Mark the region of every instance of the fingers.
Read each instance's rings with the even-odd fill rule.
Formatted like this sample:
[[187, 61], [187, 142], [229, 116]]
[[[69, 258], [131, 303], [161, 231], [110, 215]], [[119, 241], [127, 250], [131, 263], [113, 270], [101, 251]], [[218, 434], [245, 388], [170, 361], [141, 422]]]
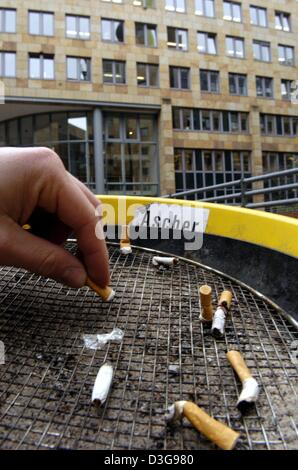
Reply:
[[[56, 208], [56, 213], [59, 219], [67, 226], [73, 230], [78, 241], [78, 247], [82, 254], [84, 264], [89, 277], [96, 283], [103, 287], [109, 284], [110, 279], [109, 268], [108, 255], [104, 238], [100, 239], [95, 235], [103, 231], [98, 229], [101, 224], [99, 217], [94, 211], [99, 204], [95, 197], [87, 189], [87, 194], [74, 178], [70, 178], [68, 172], [61, 176], [61, 181], [59, 181], [59, 190], [57, 195]], [[44, 210], [47, 210], [47, 199], [43, 197]]]
[[85, 284], [87, 274], [85, 268], [79, 260], [63, 248], [36, 236], [24, 230], [17, 224], [10, 219], [3, 216], [0, 231], [0, 264], [7, 265], [11, 265], [24, 268], [30, 271], [46, 277], [49, 277], [73, 287], [79, 288]]

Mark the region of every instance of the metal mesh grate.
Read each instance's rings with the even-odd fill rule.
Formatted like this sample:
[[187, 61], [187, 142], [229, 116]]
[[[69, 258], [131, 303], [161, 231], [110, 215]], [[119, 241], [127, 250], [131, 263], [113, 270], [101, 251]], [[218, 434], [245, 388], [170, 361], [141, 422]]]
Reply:
[[[297, 337], [297, 330], [269, 302], [241, 284], [202, 266], [183, 260], [171, 270], [159, 271], [150, 264], [154, 252], [137, 248], [127, 257], [120, 255], [118, 246], [109, 245], [113, 284], [117, 296], [111, 304], [106, 304], [87, 288], [79, 290], [69, 289], [54, 282], [23, 271], [5, 267], [0, 270], [0, 338], [6, 347], [6, 364], [0, 366], [0, 447], [7, 449], [51, 448], [156, 449], [187, 449], [216, 448], [186, 423], [173, 429], [166, 427], [164, 419], [165, 410], [171, 403], [179, 399], [193, 400], [210, 414], [241, 432], [241, 438], [236, 448], [263, 449], [298, 448], [298, 432], [295, 423], [295, 406], [297, 409], [297, 368], [291, 360], [291, 344]], [[234, 305], [227, 323], [225, 340], [215, 341], [205, 326], [200, 323], [197, 286], [203, 283], [210, 284], [216, 297], [223, 288], [233, 290]], [[257, 406], [242, 418], [235, 405], [241, 387], [225, 357], [226, 350], [232, 347], [241, 350], [262, 388]], [[99, 368], [106, 359], [114, 365], [115, 375], [109, 398], [103, 407], [97, 410], [91, 403], [91, 392]], [[108, 332], [115, 326], [125, 330], [122, 344], [108, 343], [104, 350], [94, 351], [84, 348], [82, 334]], [[174, 375], [169, 370], [169, 365], [178, 365], [181, 373]], [[74, 250], [75, 244], [69, 243], [69, 248]]]

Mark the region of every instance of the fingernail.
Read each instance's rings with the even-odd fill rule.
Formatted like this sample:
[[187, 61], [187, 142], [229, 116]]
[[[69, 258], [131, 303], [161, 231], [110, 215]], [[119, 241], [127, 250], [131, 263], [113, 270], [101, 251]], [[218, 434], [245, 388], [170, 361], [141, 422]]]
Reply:
[[62, 280], [63, 282], [71, 287], [75, 287], [77, 288], [82, 287], [85, 283], [86, 277], [86, 273], [82, 268], [76, 267], [68, 267], [64, 272], [62, 276]]

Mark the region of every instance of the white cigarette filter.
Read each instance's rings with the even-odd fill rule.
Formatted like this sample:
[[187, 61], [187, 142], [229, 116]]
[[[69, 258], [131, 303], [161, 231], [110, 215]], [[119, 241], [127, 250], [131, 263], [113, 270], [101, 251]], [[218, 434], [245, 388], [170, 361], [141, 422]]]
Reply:
[[174, 257], [166, 257], [154, 256], [152, 260], [152, 264], [155, 266], [163, 265], [166, 266], [173, 266], [177, 264], [178, 263], [178, 259]]
[[251, 373], [246, 364], [240, 352], [235, 350], [232, 350], [227, 353], [227, 358], [236, 373], [242, 384], [242, 390], [237, 402], [237, 406], [240, 411], [243, 412], [252, 404], [256, 402], [259, 394], [259, 387], [257, 381], [252, 377]]
[[210, 416], [195, 404], [188, 401], [178, 401], [169, 408], [166, 420], [169, 422], [186, 417], [197, 430], [223, 450], [230, 450], [234, 448], [239, 438], [240, 434], [235, 431], [224, 424], [216, 420]]
[[103, 300], [104, 301], [108, 302], [112, 301], [115, 296], [115, 292], [111, 287], [107, 286], [104, 288], [102, 288], [97, 285], [87, 277], [85, 284], [87, 286], [97, 293]]
[[105, 363], [99, 370], [94, 385], [92, 395], [92, 402], [99, 405], [103, 404], [106, 400], [112, 383], [113, 375], [113, 367], [109, 363]]
[[215, 312], [212, 323], [211, 332], [212, 335], [216, 338], [222, 338], [224, 334], [226, 317], [226, 312], [224, 308], [220, 307], [218, 307]]
[[121, 227], [121, 231], [120, 248], [120, 252], [125, 255], [130, 254], [132, 251], [129, 235], [129, 230], [127, 225], [125, 225]]

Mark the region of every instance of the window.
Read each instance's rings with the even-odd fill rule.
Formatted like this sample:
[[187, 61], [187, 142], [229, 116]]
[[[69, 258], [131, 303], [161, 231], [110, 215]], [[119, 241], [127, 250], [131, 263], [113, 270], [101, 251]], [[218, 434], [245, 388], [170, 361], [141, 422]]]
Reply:
[[290, 80], [286, 79], [282, 79], [281, 82], [281, 93], [282, 99], [286, 100], [290, 100], [292, 92], [295, 90], [296, 86], [296, 85], [295, 81]]
[[264, 61], [266, 62], [270, 62], [271, 58], [270, 43], [261, 41], [253, 40], [253, 55], [256, 60]]
[[169, 48], [173, 48], [178, 50], [187, 51], [188, 47], [188, 34], [187, 30], [177, 28], [169, 27], [167, 29], [167, 34], [168, 40], [167, 44]]
[[158, 69], [159, 69], [158, 65], [153, 64], [137, 63], [137, 82], [138, 86], [147, 87], [158, 87], [159, 83], [158, 74]]
[[54, 80], [54, 55], [33, 54], [29, 54], [29, 78], [34, 79]]
[[231, 57], [242, 58], [244, 58], [244, 39], [236, 37], [228, 36], [226, 36], [226, 47], [227, 55]]
[[195, 131], [197, 130], [215, 132], [227, 132], [244, 133], [248, 132], [248, 113], [242, 112], [223, 111], [193, 108], [179, 108], [173, 107], [173, 129], [180, 130]]
[[215, 13], [214, 0], [195, 0], [195, 14], [208, 17], [215, 17]]
[[200, 70], [200, 87], [201, 91], [206, 92], [215, 93], [219, 93], [219, 72], [217, 71], [204, 70]]
[[156, 7], [155, 2], [155, 0], [133, 0], [133, 5], [136, 6], [143, 6], [143, 8], [154, 8]]
[[135, 24], [136, 34], [136, 44], [141, 45], [143, 45], [147, 47], [157, 47], [157, 26], [152, 24], [137, 23]]
[[1, 51], [0, 54], [0, 76], [3, 77], [15, 77], [16, 75], [16, 53], [14, 52], [5, 52]]
[[118, 84], [125, 84], [126, 80], [125, 73], [125, 62], [121, 61], [115, 61], [103, 59], [103, 82], [105, 83]]
[[258, 26], [265, 27], [267, 27], [267, 12], [266, 8], [263, 8], [255, 6], [250, 6], [250, 12], [251, 24]]
[[279, 59], [279, 63], [283, 65], [289, 66], [293, 66], [294, 64], [294, 47], [290, 46], [283, 45], [279, 44], [278, 47]]
[[185, 0], [165, 0], [165, 9], [169, 11], [184, 12], [185, 12]]
[[71, 57], [67, 57], [67, 79], [69, 80], [80, 81], [90, 81], [91, 79], [91, 62], [90, 58]]
[[123, 43], [124, 39], [124, 22], [119, 20], [103, 19], [102, 18], [101, 23], [102, 40], [106, 41], [119, 43]]
[[190, 69], [186, 68], [170, 66], [170, 86], [171, 88], [182, 89], [190, 89]]
[[29, 11], [29, 33], [33, 35], [37, 35], [52, 36], [54, 35], [54, 14], [49, 12]]
[[[250, 153], [246, 151], [234, 151], [214, 150], [188, 149], [174, 148], [174, 155], [175, 176], [176, 184], [176, 192], [180, 192], [214, 185], [251, 176]], [[235, 188], [227, 188], [223, 189], [207, 191], [195, 195], [187, 196], [188, 198], [197, 199], [226, 195], [230, 192], [235, 192]]]
[[223, 3], [224, 11], [224, 15], [223, 17], [225, 20], [237, 22], [241, 22], [242, 18], [241, 13], [241, 4], [235, 2], [229, 1], [224, 1]]
[[283, 30], [284, 31], [289, 32], [291, 31], [290, 14], [288, 13], [283, 12], [275, 11], [275, 28], [279, 30]]
[[199, 52], [204, 53], [211, 54], [215, 54], [217, 53], [216, 46], [216, 34], [211, 33], [199, 32], [197, 34], [197, 39], [198, 45], [197, 47]]
[[272, 135], [283, 136], [296, 137], [298, 134], [298, 117], [292, 116], [286, 116], [266, 114], [260, 114], [260, 123], [261, 133], [265, 135]]
[[273, 79], [268, 77], [266, 77], [256, 76], [256, 93], [258, 97], [273, 98]]
[[247, 76], [244, 74], [229, 73], [229, 90], [230, 94], [235, 95], [247, 96]]
[[[283, 153], [263, 152], [263, 173], [283, 171], [289, 169], [298, 167], [298, 154], [292, 153]], [[276, 191], [265, 194], [265, 201], [274, 200], [288, 199], [293, 197], [297, 198], [298, 194], [297, 189], [287, 189], [289, 190]], [[295, 175], [291, 175], [281, 178], [276, 178], [265, 181], [265, 188], [279, 185], [287, 183], [289, 184], [298, 182], [298, 177]]]
[[0, 8], [0, 32], [3, 33], [15, 33], [16, 31], [16, 11], [17, 10], [13, 9]]
[[90, 39], [90, 17], [84, 16], [83, 16], [66, 15], [66, 35], [68, 38], [72, 38], [77, 39], [86, 40]]

